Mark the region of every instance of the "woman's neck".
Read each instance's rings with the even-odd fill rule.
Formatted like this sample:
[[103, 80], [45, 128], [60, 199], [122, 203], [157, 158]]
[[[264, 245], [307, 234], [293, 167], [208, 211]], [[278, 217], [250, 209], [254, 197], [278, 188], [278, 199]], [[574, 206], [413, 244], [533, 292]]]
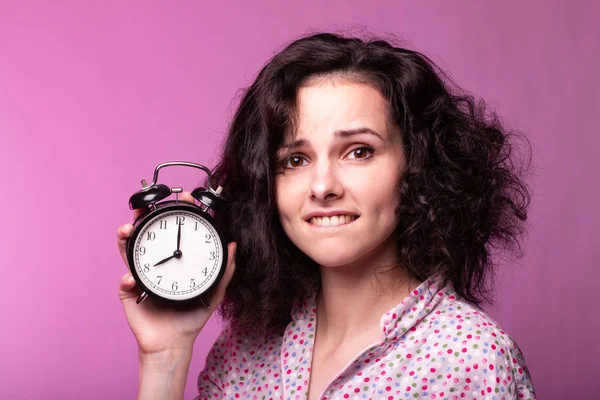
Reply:
[[317, 323], [319, 334], [333, 341], [354, 338], [378, 332], [381, 316], [403, 300], [414, 288], [418, 286], [419, 282], [410, 278], [404, 269], [396, 263], [395, 246], [388, 246], [388, 251], [373, 251], [374, 255], [368, 255], [350, 265], [337, 267], [321, 267], [321, 288], [317, 300]]

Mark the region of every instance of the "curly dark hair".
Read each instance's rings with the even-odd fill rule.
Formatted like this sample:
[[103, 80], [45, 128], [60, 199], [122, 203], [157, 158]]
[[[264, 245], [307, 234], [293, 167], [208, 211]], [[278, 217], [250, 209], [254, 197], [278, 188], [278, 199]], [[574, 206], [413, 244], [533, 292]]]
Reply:
[[495, 268], [491, 253], [495, 248], [509, 249], [521, 256], [520, 236], [524, 233], [530, 195], [523, 178], [530, 162], [520, 164], [512, 139], [524, 135], [505, 128], [496, 114], [487, 110], [485, 104], [462, 90], [427, 57], [415, 51], [393, 46], [381, 38], [364, 39], [329, 33], [317, 33], [296, 40], [270, 59], [250, 87], [246, 89], [229, 128], [221, 160], [214, 170], [214, 182], [223, 186], [232, 207], [226, 221], [232, 240], [237, 241], [236, 270], [220, 309], [222, 315], [235, 328], [259, 334], [284, 328], [291, 320], [290, 312], [295, 300], [312, 292], [320, 285], [319, 266], [292, 243], [283, 231], [277, 212], [274, 180], [277, 164], [276, 154], [287, 132], [293, 131], [297, 93], [300, 86], [315, 77], [340, 76], [370, 85], [380, 91], [389, 104], [389, 118], [400, 130], [408, 161], [399, 186], [402, 201], [398, 209], [400, 223], [396, 229], [398, 257], [401, 265], [415, 278], [422, 281], [434, 273], [440, 273], [453, 284], [459, 297], [476, 305], [491, 300], [490, 280]]

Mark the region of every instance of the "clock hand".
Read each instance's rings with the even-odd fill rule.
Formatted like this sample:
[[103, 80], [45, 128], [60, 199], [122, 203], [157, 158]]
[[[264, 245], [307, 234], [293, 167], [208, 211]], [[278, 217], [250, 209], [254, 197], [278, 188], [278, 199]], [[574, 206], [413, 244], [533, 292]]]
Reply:
[[177, 247], [176, 251], [178, 251], [180, 250], [181, 232], [181, 220], [178, 226], [177, 243]]
[[164, 263], [173, 258], [176, 257], [176, 254], [174, 254], [160, 261], [153, 266], [157, 266]]

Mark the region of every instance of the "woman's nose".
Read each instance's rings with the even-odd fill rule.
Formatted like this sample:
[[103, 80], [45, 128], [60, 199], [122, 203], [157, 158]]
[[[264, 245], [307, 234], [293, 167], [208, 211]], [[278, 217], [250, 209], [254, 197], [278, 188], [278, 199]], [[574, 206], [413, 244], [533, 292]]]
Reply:
[[338, 172], [335, 168], [335, 166], [329, 163], [324, 163], [315, 167], [311, 185], [311, 197], [316, 200], [329, 200], [339, 198], [343, 195], [343, 187], [339, 179]]

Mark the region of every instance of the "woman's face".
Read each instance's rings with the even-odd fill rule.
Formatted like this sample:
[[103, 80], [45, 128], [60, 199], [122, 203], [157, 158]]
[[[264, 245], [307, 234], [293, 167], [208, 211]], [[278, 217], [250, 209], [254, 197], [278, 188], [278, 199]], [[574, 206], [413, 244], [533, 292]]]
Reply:
[[339, 79], [329, 79], [300, 88], [298, 95], [298, 124], [296, 136], [287, 140], [278, 153], [280, 164], [276, 179], [277, 206], [283, 229], [294, 244], [322, 267], [335, 267], [353, 264], [360, 266], [372, 260], [384, 262], [395, 261], [395, 241], [392, 236], [398, 223], [396, 209], [400, 203], [398, 184], [405, 165], [405, 157], [398, 129], [388, 125], [386, 100], [378, 91], [370, 86]]

